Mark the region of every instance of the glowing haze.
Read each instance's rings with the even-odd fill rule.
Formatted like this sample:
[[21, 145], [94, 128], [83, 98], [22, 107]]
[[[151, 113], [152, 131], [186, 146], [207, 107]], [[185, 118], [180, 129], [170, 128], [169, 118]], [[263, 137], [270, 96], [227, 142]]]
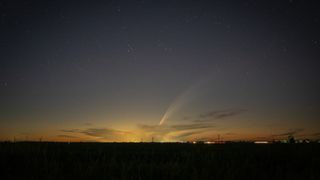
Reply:
[[0, 140], [94, 141], [110, 142], [117, 141], [182, 141], [205, 140], [261, 140], [282, 139], [292, 135], [299, 139], [320, 139], [320, 133], [320, 85], [319, 63], [320, 55], [320, 18], [317, 5], [310, 2], [300, 1], [211, 1], [207, 0], [193, 1], [186, 0], [170, 1], [106, 1], [102, 3], [87, 1], [8, 1], [1, 2], [0, 55]]

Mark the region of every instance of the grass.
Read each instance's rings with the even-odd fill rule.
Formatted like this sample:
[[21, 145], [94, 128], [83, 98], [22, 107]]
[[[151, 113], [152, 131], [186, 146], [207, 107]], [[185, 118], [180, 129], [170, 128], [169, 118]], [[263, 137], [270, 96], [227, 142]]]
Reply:
[[0, 144], [0, 153], [1, 179], [118, 179], [164, 179], [168, 180], [173, 179], [280, 179], [320, 179], [320, 144], [273, 144], [259, 145], [246, 143], [224, 144], [214, 144], [210, 145], [202, 144], [156, 143], [66, 143], [29, 142], [9, 143], [4, 142]]

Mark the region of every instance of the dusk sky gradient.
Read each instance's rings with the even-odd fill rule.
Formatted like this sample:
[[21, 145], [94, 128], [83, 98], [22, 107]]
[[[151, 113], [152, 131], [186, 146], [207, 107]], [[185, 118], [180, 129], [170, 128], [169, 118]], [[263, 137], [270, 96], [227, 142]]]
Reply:
[[103, 1], [29, 1], [1, 0], [0, 8], [0, 140], [36, 140], [69, 141], [150, 141], [153, 136], [156, 141], [174, 141], [215, 140], [219, 134], [224, 140], [261, 140], [282, 139], [290, 135], [303, 139], [320, 139], [320, 8], [316, 1], [290, 0], [271, 1], [267, 0], [259, 1], [190, 0], [154, 1], [141, 0]]

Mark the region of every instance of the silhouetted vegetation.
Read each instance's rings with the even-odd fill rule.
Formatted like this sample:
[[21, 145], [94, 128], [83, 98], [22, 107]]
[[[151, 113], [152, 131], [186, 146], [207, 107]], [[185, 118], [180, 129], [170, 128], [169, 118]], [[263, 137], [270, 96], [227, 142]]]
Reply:
[[169, 143], [165, 144], [155, 143], [45, 143], [19, 142], [21, 143], [0, 143], [1, 179], [115, 179], [167, 179], [260, 179], [320, 179], [320, 144], [311, 143], [307, 144], [277, 144], [257, 145], [249, 143], [221, 144], [214, 144], [210, 145], [202, 144], [183, 144]]
[[291, 143], [292, 144], [296, 142], [294, 136], [290, 135], [289, 137], [288, 135], [288, 143]]

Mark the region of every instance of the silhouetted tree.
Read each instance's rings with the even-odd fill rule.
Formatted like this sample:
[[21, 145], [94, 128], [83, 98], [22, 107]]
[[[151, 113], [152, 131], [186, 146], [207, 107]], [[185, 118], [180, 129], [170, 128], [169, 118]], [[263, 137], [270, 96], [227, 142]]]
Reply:
[[295, 139], [294, 136], [290, 135], [288, 137], [288, 143], [292, 143], [290, 144], [295, 143]]

